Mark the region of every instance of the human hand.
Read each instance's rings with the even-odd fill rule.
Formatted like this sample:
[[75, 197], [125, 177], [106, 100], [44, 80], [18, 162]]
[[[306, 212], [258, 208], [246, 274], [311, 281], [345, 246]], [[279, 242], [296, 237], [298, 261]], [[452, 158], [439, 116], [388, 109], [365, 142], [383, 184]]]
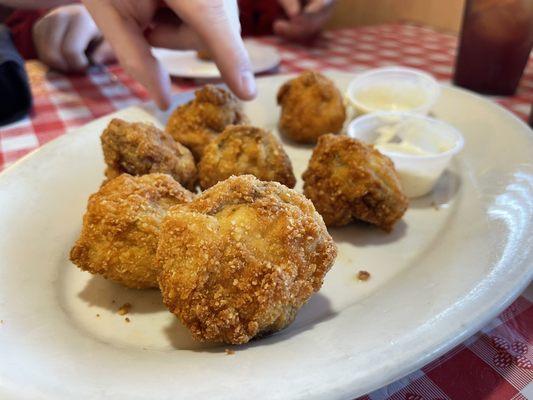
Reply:
[[91, 62], [100, 63], [108, 62], [114, 60], [114, 55], [107, 43], [102, 40], [102, 35], [88, 12], [83, 5], [77, 4], [55, 8], [37, 21], [33, 27], [32, 35], [38, 58], [43, 62], [53, 68], [66, 72], [81, 71], [88, 67]]
[[273, 27], [274, 33], [289, 40], [303, 40], [310, 39], [317, 35], [330, 17], [334, 0], [310, 0], [302, 7], [300, 0], [278, 0], [289, 18], [288, 20], [282, 19], [275, 21]]
[[236, 0], [166, 0], [166, 4], [179, 18], [162, 20], [154, 19], [159, 8], [159, 0], [83, 0], [85, 5], [114, 49], [119, 61], [132, 76], [145, 86], [160, 108], [167, 108], [170, 102], [170, 78], [159, 62], [151, 53], [151, 45], [172, 48], [192, 47], [198, 41], [205, 43], [218, 67], [224, 80], [235, 94], [243, 99], [252, 99], [256, 93], [255, 83], [248, 55], [241, 38]]

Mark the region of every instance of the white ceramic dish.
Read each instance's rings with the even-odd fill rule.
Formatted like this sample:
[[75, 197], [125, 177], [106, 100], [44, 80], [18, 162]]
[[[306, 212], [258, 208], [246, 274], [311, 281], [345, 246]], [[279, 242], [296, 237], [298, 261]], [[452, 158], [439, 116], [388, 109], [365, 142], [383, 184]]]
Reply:
[[[216, 79], [220, 78], [220, 72], [214, 62], [201, 60], [197, 57], [196, 51], [188, 51], [172, 50], [160, 48], [154, 48], [152, 51], [155, 57], [159, 59], [171, 76], [186, 78], [203, 79]], [[280, 56], [276, 49], [270, 46], [261, 45], [253, 41], [245, 41], [245, 46], [249, 54], [253, 72], [256, 74], [271, 70], [278, 66], [281, 60]]]
[[[532, 276], [533, 205], [532, 168], [533, 137], [530, 130], [511, 114], [490, 102], [460, 90], [446, 87], [434, 110], [436, 116], [460, 128], [467, 144], [430, 196], [413, 201], [404, 219], [390, 235], [361, 224], [330, 230], [339, 246], [339, 256], [320, 293], [312, 298], [289, 328], [277, 334], [234, 349], [235, 355], [226, 355], [224, 346], [203, 346], [191, 341], [188, 333], [162, 305], [157, 291], [131, 291], [78, 270], [68, 260], [68, 252], [79, 232], [87, 197], [98, 188], [103, 176], [103, 164], [98, 136], [110, 118], [164, 121], [165, 116], [149, 108], [129, 108], [97, 120], [50, 143], [0, 174], [0, 320], [0, 399], [8, 399], [218, 399], [348, 399], [381, 386], [415, 370], [471, 335], [512, 301], [526, 287]], [[287, 75], [258, 80], [259, 98], [245, 107], [254, 124], [275, 129], [278, 113], [274, 96]], [[299, 178], [305, 168], [311, 149], [285, 143]], [[131, 302], [130, 324], [115, 312], [124, 302]], [[331, 76], [339, 87], [345, 87], [353, 76], [336, 74]], [[353, 279], [359, 269], [370, 271], [372, 279], [363, 283]], [[177, 103], [190, 98], [190, 94], [176, 96]]]

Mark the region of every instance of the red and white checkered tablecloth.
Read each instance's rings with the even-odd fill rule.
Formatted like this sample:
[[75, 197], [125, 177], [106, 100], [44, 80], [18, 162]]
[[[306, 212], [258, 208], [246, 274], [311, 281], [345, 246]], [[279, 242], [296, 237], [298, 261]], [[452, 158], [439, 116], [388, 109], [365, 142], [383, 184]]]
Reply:
[[[504, 400], [533, 398], [533, 296], [520, 296], [509, 308], [477, 334], [442, 357], [409, 376], [361, 398], [367, 400], [404, 399], [408, 400], [451, 399], [466, 400], [485, 399]], [[25, 154], [76, 127], [119, 109], [148, 100], [147, 92], [119, 67], [93, 68], [88, 75], [67, 76], [49, 71], [37, 62], [29, 62], [27, 66], [34, 98], [34, 108], [30, 116], [19, 122], [0, 128], [0, 170], [8, 166]], [[326, 71], [360, 72], [369, 68], [390, 65], [403, 65], [426, 70], [445, 83], [451, 80], [457, 40], [456, 36], [436, 32], [429, 28], [403, 24], [389, 24], [352, 29], [328, 31], [312, 47], [286, 42], [274, 37], [256, 39], [259, 43], [275, 46], [281, 54], [280, 72], [297, 72], [307, 69]], [[525, 120], [533, 103], [533, 63], [531, 59], [515, 96], [493, 99]], [[194, 81], [177, 80], [173, 82], [176, 91], [193, 89], [196, 85]]]

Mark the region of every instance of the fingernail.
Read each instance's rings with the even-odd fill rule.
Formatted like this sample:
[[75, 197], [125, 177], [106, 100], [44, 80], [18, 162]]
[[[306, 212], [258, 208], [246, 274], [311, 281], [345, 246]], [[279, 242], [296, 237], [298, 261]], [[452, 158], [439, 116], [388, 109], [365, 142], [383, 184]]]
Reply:
[[241, 78], [241, 87], [243, 94], [243, 96], [247, 99], [252, 99], [256, 94], [256, 86], [254, 76], [252, 72], [248, 70], [242, 73]]

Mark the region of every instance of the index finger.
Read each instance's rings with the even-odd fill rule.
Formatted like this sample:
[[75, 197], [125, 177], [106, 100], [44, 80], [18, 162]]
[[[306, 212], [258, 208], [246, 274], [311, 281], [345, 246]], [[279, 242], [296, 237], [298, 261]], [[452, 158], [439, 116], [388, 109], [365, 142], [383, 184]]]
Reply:
[[219, 68], [222, 77], [232, 91], [239, 97], [246, 100], [254, 98], [256, 94], [255, 82], [249, 58], [240, 34], [240, 25], [238, 17], [238, 8], [235, 0], [171, 0], [166, 3], [180, 16], [185, 23], [195, 30], [209, 49], [215, 62]]
[[119, 62], [132, 77], [144, 85], [159, 107], [165, 109], [170, 105], [170, 78], [158, 60], [152, 55], [150, 46], [144, 37], [142, 29], [134, 19], [119, 14], [118, 10], [106, 1], [95, 0], [91, 1], [85, 0], [84, 3], [113, 49]]

